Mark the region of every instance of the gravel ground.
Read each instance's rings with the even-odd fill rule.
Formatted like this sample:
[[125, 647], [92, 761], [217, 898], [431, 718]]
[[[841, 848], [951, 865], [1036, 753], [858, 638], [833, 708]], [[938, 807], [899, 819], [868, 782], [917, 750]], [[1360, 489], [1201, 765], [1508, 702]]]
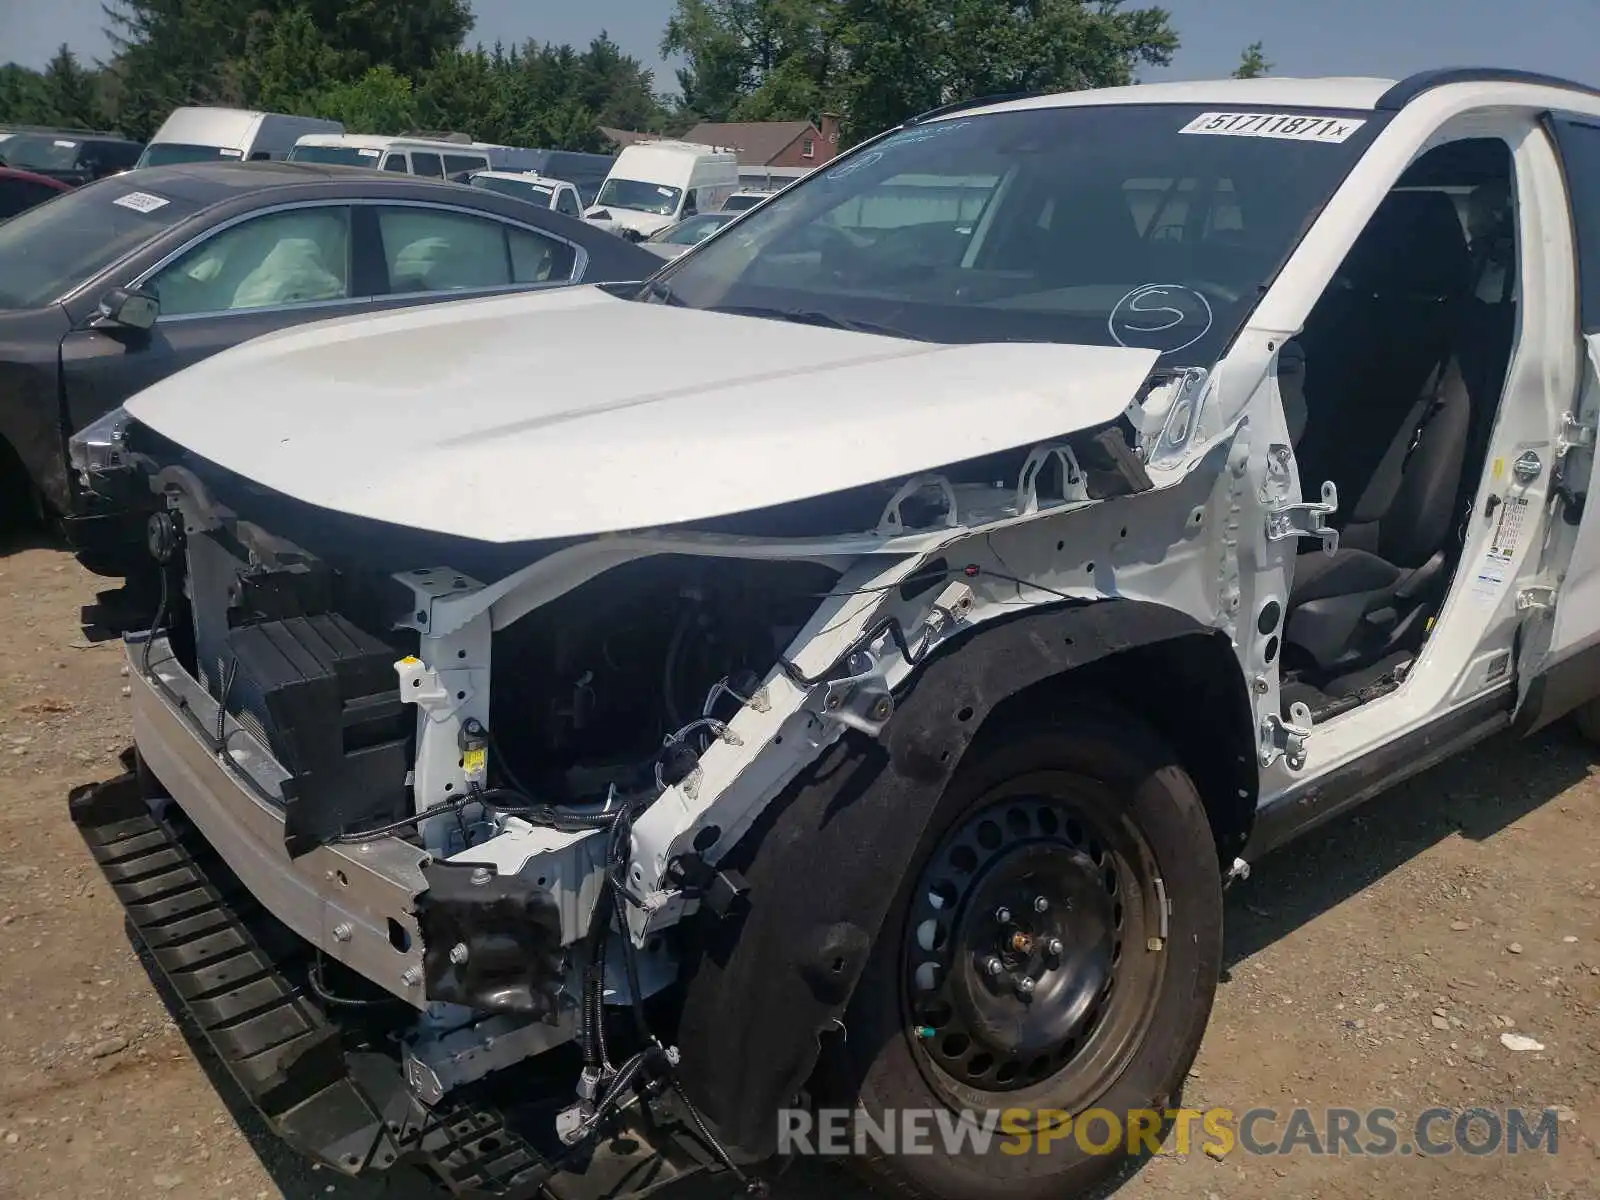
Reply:
[[[1600, 800], [1595, 753], [1563, 728], [1524, 743], [1502, 738], [1373, 802], [1365, 810], [1267, 861], [1229, 895], [1227, 974], [1184, 1102], [1231, 1107], [1394, 1107], [1405, 1120], [1430, 1107], [1559, 1107], [1559, 1152], [1516, 1156], [1339, 1157], [1180, 1154], [1172, 1142], [1115, 1190], [1116, 1200], [1461, 1196], [1490, 1200], [1600, 1197], [1600, 891]], [[327, 1195], [422, 1200], [433, 1194], [415, 1178], [368, 1185], [312, 1169], [278, 1146], [165, 1009], [125, 934], [121, 914], [66, 816], [68, 787], [112, 775], [129, 733], [116, 647], [84, 643], [76, 620], [95, 583], [64, 553], [29, 546], [0, 557], [0, 603], [9, 637], [0, 679], [0, 1200], [310, 1199]], [[804, 1163], [782, 1177], [774, 1193], [785, 1200], [856, 1200], [863, 1193], [831, 1169]], [[710, 1180], [677, 1195], [730, 1196], [733, 1189]], [[1508, 1050], [1503, 1034], [1533, 1037], [1544, 1050]]]

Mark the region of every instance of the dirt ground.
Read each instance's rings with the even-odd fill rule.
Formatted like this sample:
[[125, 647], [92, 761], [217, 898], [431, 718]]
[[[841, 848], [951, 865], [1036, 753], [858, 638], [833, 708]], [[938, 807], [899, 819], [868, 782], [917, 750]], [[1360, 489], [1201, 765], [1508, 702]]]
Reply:
[[[1377, 800], [1360, 813], [1265, 862], [1229, 895], [1227, 971], [1203, 1050], [1183, 1099], [1191, 1106], [1396, 1108], [1406, 1121], [1428, 1107], [1560, 1107], [1558, 1153], [1438, 1157], [1254, 1157], [1238, 1148], [1220, 1160], [1170, 1145], [1117, 1189], [1115, 1200], [1474, 1196], [1478, 1200], [1600, 1197], [1600, 923], [1600, 795], [1595, 753], [1562, 728], [1525, 743], [1500, 739]], [[324, 1195], [422, 1200], [431, 1193], [414, 1180], [366, 1185], [314, 1170], [277, 1146], [169, 1017], [125, 935], [121, 913], [66, 816], [67, 788], [112, 774], [129, 734], [116, 645], [85, 643], [76, 619], [94, 584], [63, 552], [35, 546], [0, 556], [0, 627], [7, 631], [0, 671], [0, 1199], [310, 1200]], [[861, 1193], [833, 1170], [805, 1164], [784, 1175], [774, 1193], [785, 1200], [845, 1200]], [[1504, 1032], [1533, 1036], [1545, 1050], [1516, 1052], [1501, 1044]], [[707, 1197], [734, 1194], [722, 1184], [694, 1189]]]

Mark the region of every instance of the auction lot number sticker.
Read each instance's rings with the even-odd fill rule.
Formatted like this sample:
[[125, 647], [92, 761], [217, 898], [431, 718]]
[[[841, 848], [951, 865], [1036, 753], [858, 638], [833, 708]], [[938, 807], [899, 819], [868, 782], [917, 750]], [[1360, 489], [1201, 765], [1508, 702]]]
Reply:
[[1342, 144], [1366, 123], [1364, 119], [1281, 113], [1208, 112], [1197, 116], [1178, 132], [1185, 134], [1265, 138]]

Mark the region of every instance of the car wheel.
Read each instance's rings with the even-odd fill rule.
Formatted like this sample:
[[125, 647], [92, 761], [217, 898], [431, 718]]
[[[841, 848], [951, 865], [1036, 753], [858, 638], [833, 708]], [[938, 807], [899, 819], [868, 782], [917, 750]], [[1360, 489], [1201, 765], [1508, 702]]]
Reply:
[[[1128, 1156], [1129, 1113], [1166, 1112], [1179, 1092], [1209, 1019], [1220, 968], [1222, 937], [1221, 879], [1213, 834], [1195, 784], [1161, 740], [1130, 715], [1076, 707], [1050, 719], [979, 739], [946, 789], [852, 1002], [840, 1055], [849, 1100], [880, 1128], [887, 1119], [903, 1130], [909, 1110], [931, 1111], [931, 1153], [880, 1152], [868, 1139], [856, 1167], [902, 1194], [947, 1200], [1061, 1200], [1114, 1174]], [[969, 1110], [980, 1124], [1012, 1109], [986, 1149], [947, 1145], [938, 1133], [941, 1108], [949, 1119]], [[1094, 1113], [1081, 1136], [1063, 1118]]]

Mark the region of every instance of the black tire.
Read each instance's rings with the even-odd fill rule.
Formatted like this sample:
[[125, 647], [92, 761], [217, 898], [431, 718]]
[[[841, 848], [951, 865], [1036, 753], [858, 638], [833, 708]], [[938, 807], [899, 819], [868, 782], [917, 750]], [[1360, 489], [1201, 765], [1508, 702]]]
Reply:
[[[835, 1102], [853, 1103], [880, 1124], [890, 1111], [1056, 1109], [1077, 1114], [1105, 1108], [1122, 1120], [1121, 1153], [1089, 1153], [1071, 1136], [1021, 1154], [1002, 1132], [982, 1154], [967, 1145], [952, 1155], [934, 1132], [931, 1153], [883, 1154], [871, 1143], [849, 1160], [873, 1183], [897, 1194], [937, 1200], [1065, 1200], [1106, 1180], [1127, 1160], [1127, 1113], [1171, 1108], [1198, 1050], [1212, 1007], [1223, 952], [1221, 879], [1214, 837], [1196, 787], [1168, 747], [1135, 718], [1099, 708], [1076, 707], [1050, 719], [979, 738], [942, 797], [856, 992], [828, 1077]], [[973, 868], [974, 884], [949, 906], [951, 942], [974, 920], [998, 920], [1004, 906], [979, 914], [982, 881], [1018, 855], [1036, 855], [1023, 843], [1044, 840], [1042, 827], [1024, 828], [1016, 807], [1032, 804], [1038, 821], [1047, 803], [1018, 799], [1047, 778], [1087, 820], [1057, 827], [1063, 841], [1075, 823], [1081, 844], [1103, 850], [1108, 873], [1136, 865], [1115, 908], [1114, 929], [1100, 929], [1101, 940], [1137, 934], [1137, 945], [1114, 940], [1106, 971], [1141, 983], [1097, 989], [1077, 1051], [1070, 1033], [1040, 1074], [1037, 1057], [1003, 1089], [995, 1067], [985, 1068], [993, 1083], [974, 1087], [957, 1078], [986, 1054], [955, 1063], [938, 1059], [949, 1043], [940, 1030], [915, 1024], [915, 1004], [929, 1004], [921, 976], [907, 973], [925, 941], [927, 908], [918, 908], [917, 893], [953, 863], [973, 820], [982, 821], [997, 793], [1017, 843]], [[1037, 995], [1067, 1001], [1029, 1011], [1025, 1019], [1058, 1022], [1079, 1003], [1079, 993], [1045, 989], [1051, 968], [1043, 966], [1036, 993], [1019, 979], [1031, 968], [1020, 966], [1015, 1001], [1031, 1006]], [[1039, 880], [1064, 877], [1089, 849], [1026, 865], [1025, 888], [1045, 890]], [[1068, 891], [1061, 905], [1061, 927], [1090, 925], [1096, 897]], [[966, 975], [974, 942], [962, 938], [949, 952], [950, 980], [991, 974], [994, 955]], [[1159, 927], [1158, 896], [1170, 898], [1166, 937], [1159, 950], [1149, 949], [1144, 933]], [[1060, 940], [1053, 938], [1055, 971], [1072, 981], [1088, 958], [1063, 959]], [[1011, 1036], [1012, 1027], [977, 1019], [972, 1040]], [[1010, 1000], [992, 977], [978, 981], [984, 1005]], [[1109, 1015], [1119, 1002], [1140, 1017], [1135, 1024]], [[1102, 1123], [1088, 1140], [1092, 1147], [1107, 1137]]]

